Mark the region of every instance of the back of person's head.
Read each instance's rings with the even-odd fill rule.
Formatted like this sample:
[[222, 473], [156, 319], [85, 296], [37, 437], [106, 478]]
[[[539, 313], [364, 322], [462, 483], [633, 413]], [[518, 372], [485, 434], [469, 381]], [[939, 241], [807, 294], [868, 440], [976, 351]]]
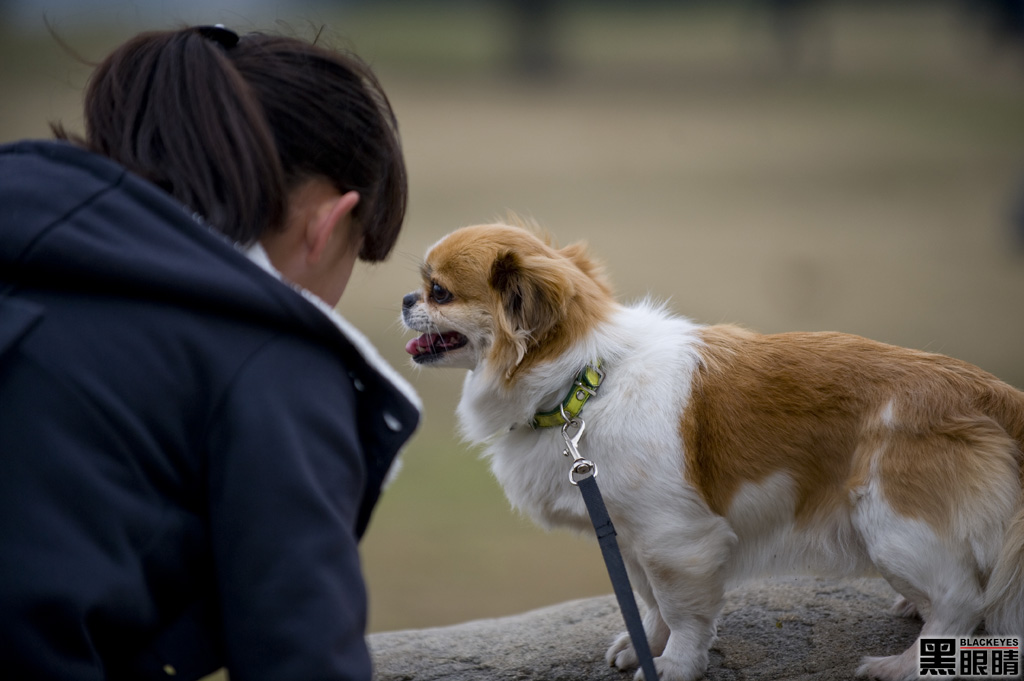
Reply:
[[[240, 244], [252, 244], [269, 230], [282, 229], [289, 192], [307, 179], [325, 177], [341, 193], [356, 190], [361, 196], [354, 215], [365, 236], [359, 258], [371, 262], [385, 259], [396, 242], [406, 208], [407, 182], [395, 117], [386, 96], [369, 67], [355, 55], [324, 48], [296, 38], [257, 33], [240, 36], [218, 27], [189, 27], [184, 29], [143, 33], [122, 44], [95, 69], [86, 94], [84, 146], [114, 160], [173, 195], [212, 226]], [[57, 125], [57, 137], [70, 137]]]

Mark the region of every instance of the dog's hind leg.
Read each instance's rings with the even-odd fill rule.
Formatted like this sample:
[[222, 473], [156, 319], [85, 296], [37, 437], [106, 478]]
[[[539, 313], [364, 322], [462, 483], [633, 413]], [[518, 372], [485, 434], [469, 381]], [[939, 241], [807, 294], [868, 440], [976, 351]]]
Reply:
[[[983, 594], [974, 558], [968, 546], [952, 544], [939, 536], [924, 522], [899, 517], [893, 513], [888, 522], [888, 531], [875, 533], [867, 546], [878, 569], [894, 588], [915, 602], [927, 604], [927, 618], [921, 632], [922, 637], [968, 636], [980, 625], [983, 615]], [[857, 675], [893, 681], [918, 678], [920, 670], [919, 642], [915, 643], [901, 654], [889, 657], [868, 657], [863, 660]]]
[[[926, 589], [930, 595], [931, 607], [928, 620], [924, 624], [920, 636], [924, 638], [965, 636], [971, 634], [982, 621], [982, 592], [972, 575], [956, 575], [951, 572], [936, 580]], [[892, 681], [904, 681], [919, 678], [921, 660], [918, 640], [901, 654], [888, 657], [864, 657], [856, 675]]]
[[[853, 519], [874, 564], [896, 590], [919, 606], [925, 618], [922, 637], [968, 637], [981, 624], [985, 609], [984, 586], [999, 556], [1006, 529], [1020, 496], [1015, 444], [1001, 427], [985, 416], [962, 415], [915, 427], [893, 428], [877, 441], [867, 478], [855, 493]], [[894, 658], [866, 658], [858, 673], [885, 679], [911, 679], [919, 676], [919, 651], [916, 645]]]
[[921, 608], [912, 600], [901, 594], [895, 602], [890, 611], [894, 616], [910, 619], [919, 618], [923, 619], [921, 612]]
[[[861, 498], [855, 513], [855, 521], [860, 527], [873, 562], [892, 587], [904, 597], [904, 602], [918, 603], [926, 617], [921, 637], [969, 636], [982, 621], [984, 605], [983, 593], [977, 562], [968, 542], [952, 542], [924, 521], [905, 517], [895, 512], [883, 498]], [[915, 643], [901, 654], [888, 657], [865, 657], [857, 671], [858, 675], [891, 681], [917, 679], [920, 671], [919, 642]]]

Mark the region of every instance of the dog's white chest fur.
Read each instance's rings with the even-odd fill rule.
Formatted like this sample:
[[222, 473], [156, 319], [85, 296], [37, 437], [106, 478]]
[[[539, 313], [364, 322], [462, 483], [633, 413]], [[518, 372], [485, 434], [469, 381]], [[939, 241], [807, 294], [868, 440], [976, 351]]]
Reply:
[[463, 433], [472, 441], [485, 443], [492, 469], [513, 505], [544, 526], [569, 525], [586, 531], [589, 522], [578, 492], [569, 482], [570, 459], [563, 455], [565, 444], [559, 427], [534, 429], [528, 424], [540, 404], [548, 410], [563, 399], [580, 367], [599, 358], [606, 370], [606, 379], [580, 415], [586, 425], [579, 447], [582, 455], [598, 464], [600, 486], [614, 516], [622, 516], [618, 500], [634, 497], [653, 480], [670, 480], [677, 489], [683, 485], [682, 444], [678, 419], [690, 394], [690, 379], [699, 360], [694, 324], [684, 319], [671, 317], [659, 308], [647, 303], [617, 310], [610, 323], [549, 365], [538, 368], [505, 393], [481, 372], [471, 372], [466, 379], [458, 413]]

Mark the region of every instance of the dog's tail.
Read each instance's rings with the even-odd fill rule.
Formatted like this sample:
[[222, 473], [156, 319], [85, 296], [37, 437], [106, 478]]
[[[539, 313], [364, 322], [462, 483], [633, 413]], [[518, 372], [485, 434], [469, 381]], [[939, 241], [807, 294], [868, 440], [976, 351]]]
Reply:
[[985, 609], [986, 629], [989, 634], [995, 635], [1020, 636], [1024, 635], [1024, 502], [1020, 507], [1008, 526], [1001, 551], [987, 584], [985, 592]]

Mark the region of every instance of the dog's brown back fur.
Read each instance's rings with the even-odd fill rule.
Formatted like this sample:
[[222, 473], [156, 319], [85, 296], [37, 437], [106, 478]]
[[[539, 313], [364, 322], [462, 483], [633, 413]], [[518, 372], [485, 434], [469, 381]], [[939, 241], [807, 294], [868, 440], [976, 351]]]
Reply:
[[935, 494], [933, 490], [961, 489], [974, 498], [985, 494], [993, 479], [1015, 474], [1024, 486], [1024, 394], [986, 372], [950, 357], [896, 347], [849, 335], [834, 333], [797, 333], [762, 335], [731, 326], [715, 326], [702, 329], [703, 358], [682, 423], [688, 478], [714, 512], [724, 515], [743, 483], [758, 483], [773, 473], [784, 472], [793, 477], [797, 495], [795, 514], [798, 521], [820, 516], [825, 507], [850, 504], [850, 494], [867, 481], [873, 460], [879, 466], [887, 499], [899, 513], [928, 521], [938, 530], [948, 531], [957, 505], [969, 500]]

